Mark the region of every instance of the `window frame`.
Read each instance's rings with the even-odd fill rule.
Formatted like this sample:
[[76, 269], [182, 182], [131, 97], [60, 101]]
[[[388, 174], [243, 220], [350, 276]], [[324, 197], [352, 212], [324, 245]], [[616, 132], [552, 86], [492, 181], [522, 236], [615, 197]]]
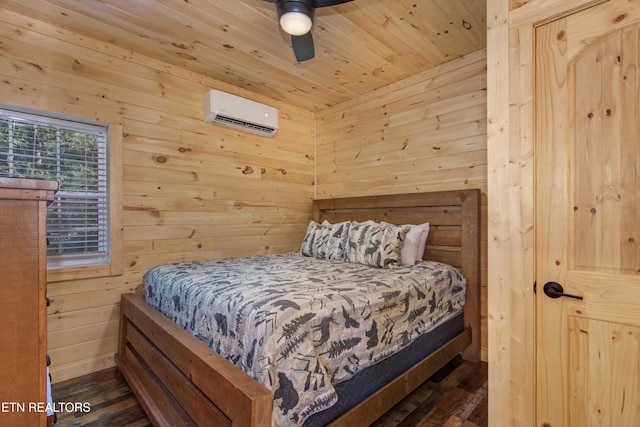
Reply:
[[[80, 264], [57, 262], [47, 263], [47, 281], [52, 282], [88, 278], [123, 275], [122, 202], [122, 158], [123, 130], [122, 119], [118, 116], [118, 121], [99, 122], [106, 125], [107, 148], [106, 157], [107, 201], [108, 205], [107, 218], [108, 223], [106, 240], [108, 245], [108, 255], [103, 262], [84, 265]], [[52, 121], [87, 122], [96, 123], [97, 120], [58, 114], [49, 112], [26, 109], [0, 103], [0, 109], [26, 115], [38, 116], [44, 123], [49, 117]]]

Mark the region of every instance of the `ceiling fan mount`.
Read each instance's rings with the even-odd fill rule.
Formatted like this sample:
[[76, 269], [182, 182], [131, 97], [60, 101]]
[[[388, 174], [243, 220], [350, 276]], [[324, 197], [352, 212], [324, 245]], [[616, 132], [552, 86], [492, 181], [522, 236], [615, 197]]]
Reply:
[[302, 62], [310, 59], [315, 56], [314, 44], [311, 30], [313, 23], [316, 8], [331, 6], [351, 1], [353, 0], [264, 0], [276, 5], [278, 19], [282, 29], [291, 36], [292, 44], [297, 61]]

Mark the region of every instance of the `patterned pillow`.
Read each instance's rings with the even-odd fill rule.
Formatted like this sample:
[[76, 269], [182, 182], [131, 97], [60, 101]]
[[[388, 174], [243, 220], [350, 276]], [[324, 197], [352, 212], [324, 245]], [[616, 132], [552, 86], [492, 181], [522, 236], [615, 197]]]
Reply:
[[342, 259], [348, 233], [350, 222], [346, 222], [331, 224], [325, 220], [321, 225], [312, 220], [309, 224], [301, 248], [302, 255], [319, 258], [334, 259]]
[[410, 229], [409, 225], [399, 226], [390, 224], [352, 223], [349, 229], [345, 250], [345, 261], [355, 263], [382, 268], [396, 268], [402, 266], [401, 259], [401, 251], [406, 235]]

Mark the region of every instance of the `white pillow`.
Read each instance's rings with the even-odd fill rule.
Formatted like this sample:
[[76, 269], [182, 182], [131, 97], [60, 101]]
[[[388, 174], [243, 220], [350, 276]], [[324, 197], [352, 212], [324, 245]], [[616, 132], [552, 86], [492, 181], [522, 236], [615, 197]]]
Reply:
[[[425, 223], [418, 225], [409, 225], [411, 228], [407, 234], [401, 250], [401, 261], [403, 266], [412, 266], [417, 262], [422, 261], [423, 256], [429, 231], [429, 223]], [[390, 223], [382, 222], [380, 223], [384, 225]]]
[[430, 226], [428, 222], [416, 226], [422, 230], [418, 247], [416, 261], [418, 262], [423, 260], [423, 258], [426, 246], [426, 242], [430, 231]]

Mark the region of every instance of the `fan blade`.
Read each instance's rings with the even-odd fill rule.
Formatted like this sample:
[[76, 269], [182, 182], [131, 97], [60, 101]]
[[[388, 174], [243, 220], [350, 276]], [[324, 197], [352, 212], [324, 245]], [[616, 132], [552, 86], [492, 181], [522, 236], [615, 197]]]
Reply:
[[323, 7], [332, 6], [348, 2], [353, 0], [315, 0], [314, 3], [314, 7], [318, 8]]
[[314, 44], [311, 32], [309, 32], [301, 36], [291, 36], [292, 44], [295, 56], [298, 62], [306, 61], [314, 57], [315, 53]]

